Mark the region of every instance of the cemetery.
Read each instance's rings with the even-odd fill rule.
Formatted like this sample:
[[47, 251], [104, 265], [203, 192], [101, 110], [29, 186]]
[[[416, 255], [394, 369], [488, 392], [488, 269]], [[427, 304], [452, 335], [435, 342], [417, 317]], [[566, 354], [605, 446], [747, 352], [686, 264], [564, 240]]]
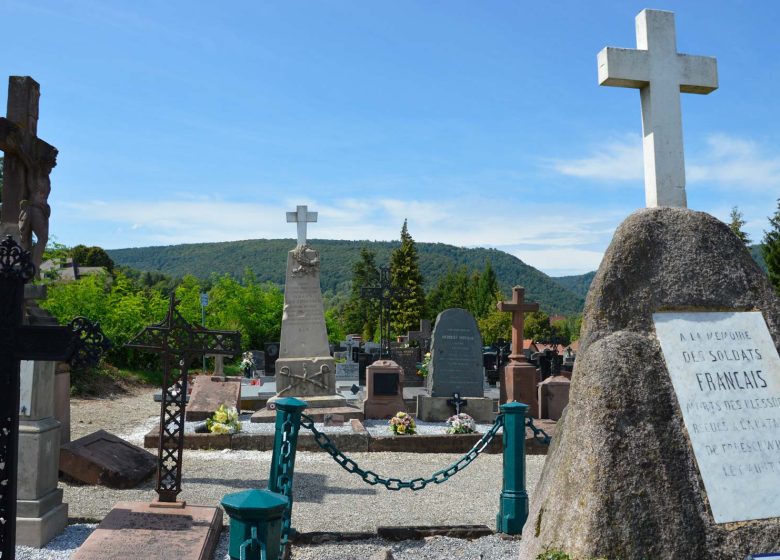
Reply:
[[[54, 168], [75, 161], [37, 135], [43, 86], [30, 76], [10, 75], [6, 117], [0, 117], [0, 201], [0, 410], [0, 560], [170, 558], [220, 560], [465, 558], [486, 560], [705, 559], [780, 559], [780, 205], [760, 246], [750, 246], [736, 205], [730, 226], [711, 213], [690, 208], [682, 124], [681, 94], [711, 94], [721, 86], [717, 59], [678, 52], [675, 13], [644, 8], [635, 16], [636, 48], [605, 47], [596, 54], [597, 84], [639, 90], [645, 206], [622, 214], [583, 293], [581, 315], [550, 303], [541, 270], [520, 277], [493, 248], [470, 268], [450, 258], [448, 272], [438, 254], [415, 242], [409, 230], [435, 220], [435, 210], [419, 214], [409, 202], [400, 235], [383, 253], [353, 243], [332, 247], [341, 213], [307, 195], [262, 219], [295, 232], [293, 239], [271, 240], [273, 276], [260, 276], [249, 262], [243, 276], [219, 267], [232, 257], [213, 248], [208, 269], [175, 276], [126, 264], [130, 249], [70, 248], [55, 241], [57, 214], [69, 192], [59, 191]], [[335, 281], [335, 260], [348, 257], [349, 281]], [[143, 248], [160, 256], [171, 247]]]

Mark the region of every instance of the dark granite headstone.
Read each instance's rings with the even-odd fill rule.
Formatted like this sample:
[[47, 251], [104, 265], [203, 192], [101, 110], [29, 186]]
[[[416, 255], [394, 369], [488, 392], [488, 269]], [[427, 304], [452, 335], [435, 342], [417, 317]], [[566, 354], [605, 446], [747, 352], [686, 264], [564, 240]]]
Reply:
[[267, 375], [275, 375], [275, 363], [279, 356], [280, 344], [279, 342], [266, 342], [264, 348], [265, 371]]
[[422, 361], [421, 349], [416, 347], [409, 348], [395, 348], [391, 350], [391, 359], [403, 368], [404, 374], [403, 382], [405, 387], [419, 387], [424, 385], [424, 379], [417, 374], [417, 363]]
[[432, 397], [450, 397], [457, 392], [462, 397], [484, 397], [484, 378], [482, 360], [482, 340], [476, 321], [468, 311], [460, 308], [452, 308], [441, 312], [437, 317], [432, 337], [431, 362], [427, 379], [427, 388]]
[[374, 395], [383, 396], [397, 395], [399, 391], [398, 390], [400, 378], [397, 372], [377, 372], [374, 376]]
[[366, 373], [366, 368], [370, 365], [376, 360], [375, 356], [369, 353], [360, 352], [357, 356], [357, 360], [359, 367], [359, 381], [360, 385], [365, 385]]

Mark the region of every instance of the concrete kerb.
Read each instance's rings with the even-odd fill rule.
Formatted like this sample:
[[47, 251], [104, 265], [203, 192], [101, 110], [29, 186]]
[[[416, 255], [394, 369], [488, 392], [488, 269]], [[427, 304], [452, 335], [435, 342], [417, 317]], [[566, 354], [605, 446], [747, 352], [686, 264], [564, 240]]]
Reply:
[[[353, 433], [329, 433], [328, 435], [339, 450], [346, 453], [353, 452], [395, 452], [418, 453], [467, 453], [479, 440], [483, 434], [443, 434], [439, 435], [421, 434], [409, 436], [373, 436], [361, 425], [353, 421]], [[192, 450], [245, 450], [268, 451], [273, 450], [274, 433], [209, 434], [187, 433], [184, 438], [184, 448]], [[301, 429], [298, 439], [298, 451], [322, 451], [311, 433], [305, 429]], [[526, 455], [547, 455], [548, 446], [541, 444], [534, 439], [530, 429], [526, 429]], [[144, 447], [153, 449], [158, 447], [159, 427], [155, 427], [144, 436]], [[501, 437], [496, 437], [485, 450], [486, 453], [503, 453], [503, 442]], [[536, 426], [543, 428], [549, 435], [554, 435], [555, 423], [536, 421]]]

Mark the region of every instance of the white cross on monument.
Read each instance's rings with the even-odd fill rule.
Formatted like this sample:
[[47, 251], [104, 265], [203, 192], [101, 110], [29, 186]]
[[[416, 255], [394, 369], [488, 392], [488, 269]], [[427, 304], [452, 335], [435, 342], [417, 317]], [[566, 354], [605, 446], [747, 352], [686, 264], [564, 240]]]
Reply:
[[316, 222], [318, 214], [317, 212], [307, 212], [307, 205], [298, 205], [295, 212], [286, 212], [287, 223], [297, 222], [297, 242], [298, 246], [305, 246], [306, 244], [307, 222]]
[[680, 92], [707, 94], [718, 88], [716, 58], [677, 54], [674, 15], [667, 11], [643, 10], [636, 17], [637, 49], [605, 47], [597, 56], [599, 85], [640, 88], [642, 113], [646, 203], [647, 207], [664, 206], [686, 207], [685, 179]]

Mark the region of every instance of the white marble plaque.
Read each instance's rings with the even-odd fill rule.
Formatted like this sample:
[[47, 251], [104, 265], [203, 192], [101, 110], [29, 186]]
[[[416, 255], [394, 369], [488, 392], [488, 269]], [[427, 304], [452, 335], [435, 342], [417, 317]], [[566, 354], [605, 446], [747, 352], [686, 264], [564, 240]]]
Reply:
[[20, 362], [20, 401], [19, 414], [23, 416], [27, 416], [31, 414], [32, 398], [32, 389], [33, 381], [34, 361], [24, 360]]
[[682, 412], [683, 417], [716, 523], [723, 523], [780, 517], [780, 417], [780, 358], [761, 312], [685, 312], [681, 313], [657, 313], [653, 315], [657, 335]]

